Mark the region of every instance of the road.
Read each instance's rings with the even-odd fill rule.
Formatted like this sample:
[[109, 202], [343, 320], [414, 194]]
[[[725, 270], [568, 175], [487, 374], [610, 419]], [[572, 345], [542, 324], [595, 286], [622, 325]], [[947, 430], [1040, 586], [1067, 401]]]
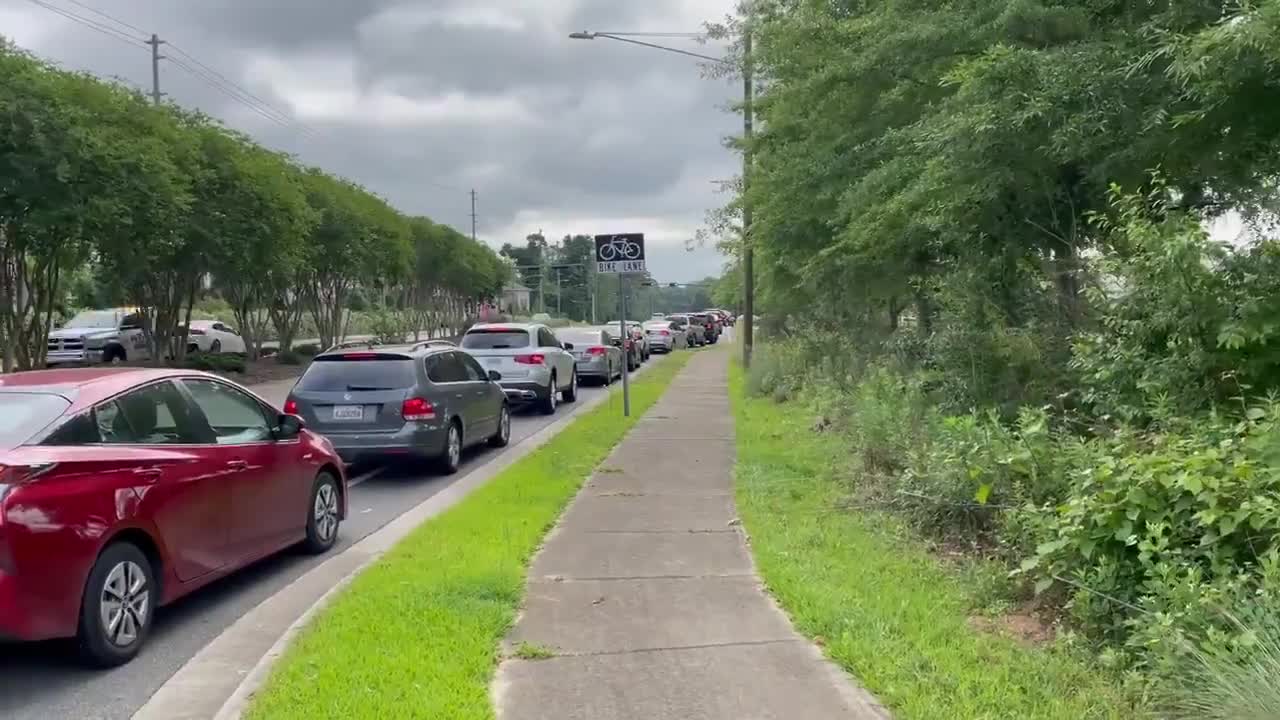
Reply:
[[[133, 663], [108, 671], [87, 670], [76, 663], [73, 646], [66, 642], [0, 645], [0, 718], [7, 720], [127, 720], [180, 667], [235, 620], [329, 556], [313, 557], [286, 551], [159, 611], [149, 644]], [[484, 449], [470, 452], [460, 473], [447, 479], [415, 467], [387, 467], [370, 477], [360, 476], [351, 492], [350, 514], [334, 553], [344, 550], [468, 473], [501, 455], [499, 451]], [[528, 411], [517, 412], [512, 424], [512, 447], [560, 417], [577, 410], [580, 404], [564, 405], [552, 418]], [[276, 383], [256, 389], [273, 402], [282, 403], [290, 383]], [[583, 387], [580, 395], [586, 399], [605, 390]], [[621, 397], [611, 400], [621, 411]]]

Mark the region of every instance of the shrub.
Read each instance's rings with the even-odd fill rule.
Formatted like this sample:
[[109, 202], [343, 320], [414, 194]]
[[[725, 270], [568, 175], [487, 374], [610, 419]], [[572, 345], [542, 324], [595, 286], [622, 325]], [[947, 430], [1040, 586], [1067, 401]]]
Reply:
[[281, 365], [296, 366], [303, 364], [303, 357], [297, 352], [292, 350], [276, 354], [276, 362]]
[[304, 357], [313, 357], [319, 354], [322, 350], [317, 344], [301, 344], [293, 347], [292, 352], [297, 355]]
[[244, 356], [233, 354], [219, 354], [191, 353], [186, 356], [183, 366], [188, 369], [199, 370], [208, 372], [237, 373], [243, 373], [246, 369], [246, 362]]
[[369, 327], [371, 334], [384, 343], [398, 343], [403, 342], [406, 336], [412, 332], [412, 321], [407, 313], [385, 308], [381, 308], [370, 314]]
[[1197, 433], [1148, 435], [1125, 434], [1091, 441], [1095, 453], [1070, 468], [1070, 494], [1061, 504], [1030, 505], [1019, 511], [1016, 523], [1040, 538], [1034, 555], [1022, 562], [1022, 570], [1039, 578], [1041, 588], [1067, 580], [1072, 612], [1083, 626], [1143, 653], [1166, 654], [1176, 649], [1167, 645], [1184, 634], [1207, 637], [1222, 626], [1222, 613], [1266, 590], [1264, 579], [1274, 572], [1280, 590], [1280, 573], [1271, 568], [1280, 549], [1280, 467], [1275, 463], [1280, 427], [1260, 408], [1245, 422], [1205, 421]]

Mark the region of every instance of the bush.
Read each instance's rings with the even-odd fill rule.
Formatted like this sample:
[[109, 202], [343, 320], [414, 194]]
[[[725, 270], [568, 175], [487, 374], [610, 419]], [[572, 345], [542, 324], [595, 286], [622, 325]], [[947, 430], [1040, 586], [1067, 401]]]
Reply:
[[186, 356], [183, 365], [186, 369], [225, 373], [231, 372], [238, 373], [244, 373], [246, 369], [246, 362], [244, 357], [240, 355], [230, 354], [191, 353]]
[[276, 357], [276, 361], [278, 364], [290, 366], [297, 366], [303, 364], [303, 358], [297, 351], [285, 351], [287, 352], [278, 353]]
[[296, 355], [309, 358], [318, 355], [322, 350], [317, 344], [302, 344], [292, 347], [292, 353], [296, 354]]
[[1090, 452], [1076, 454], [1068, 471], [1072, 488], [1061, 502], [1026, 506], [1012, 515], [1011, 523], [1038, 537], [1035, 553], [1022, 563], [1021, 570], [1038, 578], [1042, 589], [1065, 581], [1071, 612], [1083, 627], [1109, 640], [1126, 643], [1132, 651], [1155, 662], [1177, 653], [1187, 637], [1231, 639], [1224, 613], [1246, 613], [1266, 594], [1280, 600], [1280, 467], [1276, 463], [1280, 427], [1263, 409], [1254, 409], [1249, 420], [1237, 423], [1207, 420], [1196, 431], [1183, 434], [1125, 434], [1089, 441]]
[[405, 337], [412, 332], [412, 322], [407, 313], [402, 312], [391, 309], [381, 308], [370, 314], [369, 321], [369, 329], [374, 337], [384, 343], [393, 344], [404, 342]]

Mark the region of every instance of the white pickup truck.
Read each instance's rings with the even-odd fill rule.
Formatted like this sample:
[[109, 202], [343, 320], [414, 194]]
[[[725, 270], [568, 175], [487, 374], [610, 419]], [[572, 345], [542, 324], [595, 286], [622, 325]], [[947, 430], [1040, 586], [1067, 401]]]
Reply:
[[116, 364], [128, 361], [149, 359], [151, 354], [142, 325], [142, 318], [135, 309], [129, 308], [104, 309], [80, 312], [62, 327], [50, 333], [48, 339], [46, 364], [50, 366], [77, 364]]

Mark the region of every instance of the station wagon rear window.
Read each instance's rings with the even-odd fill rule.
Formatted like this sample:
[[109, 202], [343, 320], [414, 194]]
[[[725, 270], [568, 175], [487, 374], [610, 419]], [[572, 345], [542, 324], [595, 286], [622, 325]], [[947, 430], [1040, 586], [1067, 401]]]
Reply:
[[339, 355], [317, 357], [298, 382], [297, 390], [312, 392], [350, 392], [395, 390], [413, 387], [417, 380], [414, 361], [409, 357], [382, 356], [355, 353], [350, 357]]
[[11, 448], [21, 444], [62, 415], [71, 404], [59, 395], [36, 393], [0, 393], [0, 447]]
[[462, 340], [462, 347], [466, 349], [480, 350], [497, 349], [511, 349], [528, 347], [530, 343], [529, 333], [523, 330], [493, 328], [495, 329], [479, 329], [468, 332]]
[[561, 340], [578, 345], [599, 345], [602, 341], [602, 337], [600, 331], [559, 331], [556, 336]]

